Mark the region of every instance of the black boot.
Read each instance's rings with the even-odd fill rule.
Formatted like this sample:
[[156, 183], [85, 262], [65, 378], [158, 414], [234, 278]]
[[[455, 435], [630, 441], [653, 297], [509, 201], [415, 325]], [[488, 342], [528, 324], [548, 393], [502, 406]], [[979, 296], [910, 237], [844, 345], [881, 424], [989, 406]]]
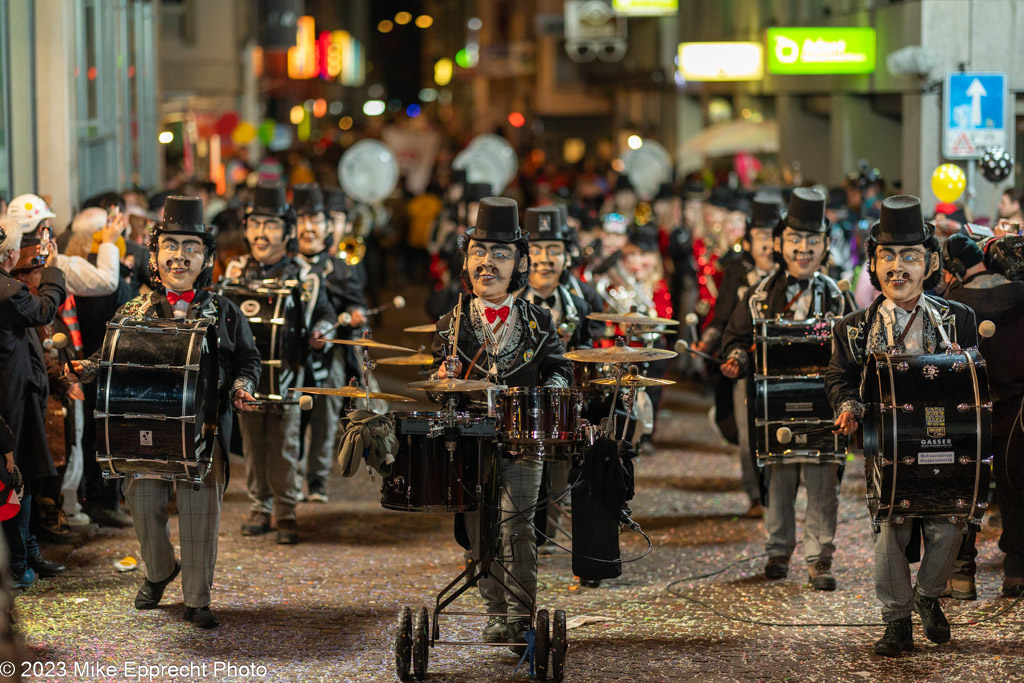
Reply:
[[185, 607], [184, 620], [194, 623], [198, 628], [208, 629], [217, 627], [219, 623], [214, 613], [207, 607], [191, 608], [193, 607]]
[[176, 562], [174, 569], [169, 577], [162, 581], [158, 582], [152, 582], [146, 579], [136, 595], [135, 604], [136, 609], [141, 610], [155, 609], [158, 605], [166, 588], [180, 572], [181, 566], [179, 562]]
[[914, 647], [913, 643], [912, 622], [910, 617], [905, 617], [888, 623], [885, 633], [881, 639], [875, 642], [874, 647], [875, 654], [890, 657], [898, 656], [904, 651], [911, 652]]
[[914, 607], [922, 621], [927, 638], [938, 645], [950, 641], [950, 625], [942, 610], [939, 598], [931, 598], [920, 596], [915, 591], [914, 600]]

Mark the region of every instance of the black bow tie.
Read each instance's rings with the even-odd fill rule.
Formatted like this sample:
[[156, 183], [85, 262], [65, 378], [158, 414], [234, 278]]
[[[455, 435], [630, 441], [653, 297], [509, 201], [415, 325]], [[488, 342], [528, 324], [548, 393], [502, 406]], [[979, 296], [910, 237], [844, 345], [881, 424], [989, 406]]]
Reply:
[[804, 290], [808, 288], [810, 283], [810, 279], [799, 279], [787, 274], [787, 285], [791, 286], [794, 285], [799, 285], [800, 290]]
[[555, 307], [557, 303], [557, 295], [555, 294], [549, 297], [543, 297], [537, 294], [533, 294], [533, 303], [539, 306], [543, 306], [550, 309]]

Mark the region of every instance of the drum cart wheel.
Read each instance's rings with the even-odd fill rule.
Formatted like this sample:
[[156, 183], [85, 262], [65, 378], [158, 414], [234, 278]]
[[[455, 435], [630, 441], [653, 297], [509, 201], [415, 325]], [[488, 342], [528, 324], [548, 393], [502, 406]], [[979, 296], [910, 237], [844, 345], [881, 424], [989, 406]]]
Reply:
[[426, 676], [430, 639], [429, 628], [430, 622], [426, 607], [421, 607], [416, 613], [412, 625], [412, 661], [413, 675], [416, 680], [424, 680]]
[[399, 679], [403, 681], [411, 681], [410, 670], [412, 651], [412, 622], [411, 611], [408, 606], [402, 606], [399, 611], [395, 644], [395, 654], [396, 672]]
[[551, 670], [552, 680], [560, 683], [563, 679], [564, 674], [565, 658], [568, 644], [567, 642], [566, 619], [564, 610], [555, 610], [553, 619], [551, 645]]
[[547, 680], [548, 672], [548, 661], [550, 646], [549, 614], [547, 610], [538, 610], [536, 615], [534, 645], [534, 666], [537, 679], [543, 681]]

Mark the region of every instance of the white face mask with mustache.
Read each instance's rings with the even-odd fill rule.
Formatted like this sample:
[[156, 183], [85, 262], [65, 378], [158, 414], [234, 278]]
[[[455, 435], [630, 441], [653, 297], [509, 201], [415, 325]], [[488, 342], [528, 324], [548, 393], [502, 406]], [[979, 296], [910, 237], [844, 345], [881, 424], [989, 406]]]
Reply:
[[914, 305], [924, 290], [924, 283], [938, 267], [938, 255], [933, 253], [929, 256], [927, 250], [922, 246], [894, 246], [879, 246], [871, 263], [880, 284], [883, 295], [895, 304], [907, 307]]

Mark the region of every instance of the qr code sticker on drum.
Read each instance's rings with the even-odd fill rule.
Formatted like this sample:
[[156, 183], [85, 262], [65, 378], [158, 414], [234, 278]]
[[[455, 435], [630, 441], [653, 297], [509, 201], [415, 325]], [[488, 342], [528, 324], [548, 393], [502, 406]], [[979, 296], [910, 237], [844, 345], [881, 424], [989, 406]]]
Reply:
[[925, 406], [925, 413], [926, 430], [929, 437], [936, 438], [944, 437], [946, 433], [944, 407], [942, 406]]

